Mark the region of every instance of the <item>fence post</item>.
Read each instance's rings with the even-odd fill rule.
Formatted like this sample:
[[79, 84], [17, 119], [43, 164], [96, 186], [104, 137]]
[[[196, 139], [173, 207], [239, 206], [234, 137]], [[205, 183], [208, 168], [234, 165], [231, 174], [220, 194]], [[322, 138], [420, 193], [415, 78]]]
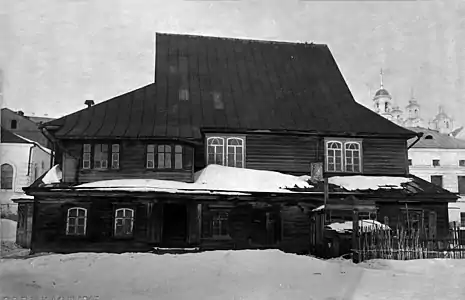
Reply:
[[358, 215], [358, 211], [354, 209], [353, 212], [353, 221], [352, 240], [353, 258], [353, 262], [356, 263], [360, 262], [360, 250], [358, 237], [359, 229]]

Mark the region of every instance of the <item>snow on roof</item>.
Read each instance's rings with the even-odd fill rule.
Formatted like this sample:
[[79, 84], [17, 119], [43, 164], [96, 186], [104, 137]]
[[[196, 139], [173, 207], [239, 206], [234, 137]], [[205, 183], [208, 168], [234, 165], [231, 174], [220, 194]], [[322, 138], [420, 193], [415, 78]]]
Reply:
[[350, 191], [359, 190], [367, 190], [390, 189], [402, 189], [401, 184], [409, 182], [413, 179], [409, 178], [403, 177], [375, 176], [364, 176], [358, 175], [356, 176], [339, 176], [331, 177], [327, 180], [330, 184], [337, 185], [345, 189]]
[[62, 172], [58, 165], [56, 165], [50, 169], [42, 179], [43, 184], [47, 184], [60, 183], [60, 182], [62, 178]]
[[18, 134], [14, 133], [15, 135], [28, 142], [35, 145], [41, 149], [45, 152], [49, 154], [52, 154], [52, 150], [49, 149], [32, 140], [26, 138]]
[[[359, 220], [358, 223], [359, 228], [364, 232], [366, 232], [376, 230], [388, 230], [391, 228], [387, 225], [386, 225], [374, 220]], [[333, 230], [337, 231], [338, 232], [343, 232], [352, 231], [353, 229], [353, 222], [351, 221], [347, 221], [343, 223], [332, 223], [326, 226]]]
[[28, 199], [34, 199], [34, 196], [26, 195], [25, 193], [21, 193], [23, 194], [13, 196], [11, 199], [12, 200]]
[[320, 211], [324, 209], [325, 207], [325, 205], [322, 205], [312, 210], [312, 212]]
[[208, 192], [218, 194], [226, 194], [245, 195], [237, 192], [259, 192], [282, 193], [294, 193], [286, 188], [295, 188], [293, 187], [308, 188], [313, 187], [308, 183], [309, 177], [307, 176], [298, 177], [277, 172], [256, 170], [250, 169], [229, 167], [217, 165], [209, 165], [204, 169], [195, 173], [195, 183], [189, 183], [165, 180], [147, 179], [134, 179], [114, 180], [100, 181], [79, 185], [75, 187], [81, 189], [86, 188], [90, 188], [94, 190], [113, 190], [136, 191], [160, 191], [178, 193], [190, 193], [194, 192], [203, 193]]

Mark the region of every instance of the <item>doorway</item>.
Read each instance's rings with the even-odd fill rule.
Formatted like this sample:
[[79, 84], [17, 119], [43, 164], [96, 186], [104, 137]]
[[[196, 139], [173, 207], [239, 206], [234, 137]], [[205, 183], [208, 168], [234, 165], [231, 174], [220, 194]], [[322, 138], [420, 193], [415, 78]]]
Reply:
[[169, 247], [181, 247], [186, 245], [187, 241], [187, 206], [184, 204], [165, 204], [163, 210], [163, 244]]

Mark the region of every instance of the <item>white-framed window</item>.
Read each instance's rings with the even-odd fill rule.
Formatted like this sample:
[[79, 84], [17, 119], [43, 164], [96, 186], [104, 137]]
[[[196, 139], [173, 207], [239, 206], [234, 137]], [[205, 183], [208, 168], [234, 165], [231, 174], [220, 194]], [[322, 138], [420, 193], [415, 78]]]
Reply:
[[361, 153], [360, 144], [357, 142], [346, 142], [345, 144], [344, 142], [345, 158], [345, 171], [348, 172], [355, 172], [357, 173], [361, 171], [360, 169], [360, 165]]
[[228, 220], [229, 216], [227, 212], [218, 211], [214, 213], [212, 220], [212, 236], [215, 237], [229, 237], [229, 231]]
[[147, 144], [146, 168], [149, 169], [179, 170], [185, 169], [189, 169], [192, 167], [193, 163], [192, 151], [191, 147], [177, 144]]
[[326, 166], [326, 172], [337, 172], [360, 173], [362, 170], [362, 145], [361, 141], [343, 140], [325, 140]]
[[104, 170], [109, 168], [114, 169], [120, 169], [120, 144], [103, 144], [99, 143], [97, 144], [83, 144], [82, 161], [82, 169], [97, 169]]
[[227, 166], [232, 167], [245, 168], [245, 138], [239, 137], [212, 136], [207, 138], [207, 145], [206, 149], [207, 155], [207, 164], [215, 164]]
[[82, 236], [86, 234], [87, 218], [87, 210], [86, 208], [78, 207], [73, 207], [68, 209], [67, 213], [67, 217], [66, 234], [69, 235], [73, 235]]
[[114, 235], [116, 237], [128, 237], [133, 235], [134, 214], [134, 210], [129, 208], [119, 208], [115, 210], [115, 214]]
[[225, 142], [223, 137], [209, 137], [207, 140], [207, 164], [213, 164], [224, 165], [224, 160], [225, 162], [224, 155], [225, 150], [224, 148], [224, 144]]
[[112, 144], [111, 159], [112, 165], [111, 163], [111, 168], [114, 169], [119, 169], [119, 159], [120, 145], [118, 144]]

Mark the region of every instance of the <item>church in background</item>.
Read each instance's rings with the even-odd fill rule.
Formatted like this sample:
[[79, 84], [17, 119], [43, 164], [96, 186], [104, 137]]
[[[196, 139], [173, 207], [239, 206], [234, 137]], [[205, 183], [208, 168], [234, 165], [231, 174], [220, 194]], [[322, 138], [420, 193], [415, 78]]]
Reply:
[[428, 122], [421, 117], [421, 107], [417, 100], [414, 99], [413, 90], [408, 104], [403, 111], [398, 105], [396, 105], [391, 95], [384, 86], [383, 82], [382, 71], [381, 73], [381, 82], [380, 87], [376, 92], [373, 98], [373, 110], [387, 119], [403, 127], [419, 127], [434, 130], [444, 134], [448, 134], [453, 135], [459, 129], [454, 127], [454, 122], [452, 118], [446, 114], [442, 106], [439, 107], [438, 114], [433, 119]]
[[458, 224], [465, 230], [465, 140], [458, 138], [462, 134], [465, 139], [465, 129], [464, 131], [462, 127], [455, 129], [453, 119], [445, 113], [444, 109], [440, 106], [437, 114], [431, 121], [427, 122], [421, 117], [421, 108], [418, 102], [414, 98], [412, 93], [408, 104], [403, 112], [400, 107], [395, 105], [392, 97], [383, 84], [382, 71], [381, 74], [381, 83], [373, 98], [373, 110], [382, 116], [400, 126], [405, 127], [416, 132], [423, 132], [423, 137], [414, 144], [415, 139], [409, 141], [409, 145], [413, 145], [408, 151], [408, 160], [410, 173], [444, 188], [452, 192], [460, 194], [460, 199], [455, 203], [449, 204], [449, 222]]

